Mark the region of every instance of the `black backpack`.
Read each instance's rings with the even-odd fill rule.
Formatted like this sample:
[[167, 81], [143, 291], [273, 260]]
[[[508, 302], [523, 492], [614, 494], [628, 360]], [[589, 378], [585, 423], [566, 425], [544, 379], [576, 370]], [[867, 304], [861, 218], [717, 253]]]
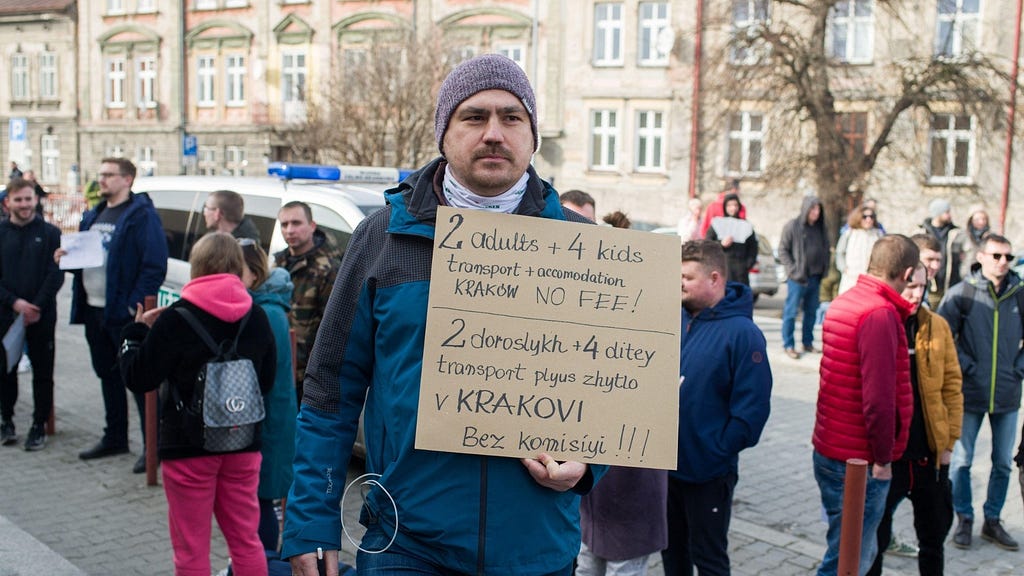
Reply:
[[240, 357], [237, 353], [238, 340], [249, 318], [249, 312], [240, 320], [237, 334], [233, 340], [226, 340], [218, 345], [193, 313], [183, 308], [175, 308], [214, 354], [199, 369], [191, 398], [185, 404], [175, 386], [170, 387], [175, 407], [181, 416], [184, 429], [191, 445], [212, 452], [227, 452], [239, 450], [250, 446], [255, 439], [258, 425], [265, 417], [265, 409], [255, 368], [250, 359]]

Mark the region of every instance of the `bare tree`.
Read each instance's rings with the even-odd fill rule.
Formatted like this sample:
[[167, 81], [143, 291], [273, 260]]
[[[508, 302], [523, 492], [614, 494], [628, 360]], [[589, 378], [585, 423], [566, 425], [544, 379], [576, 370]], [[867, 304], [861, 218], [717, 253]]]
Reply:
[[362, 50], [349, 50], [337, 65], [325, 89], [311, 96], [304, 123], [288, 127], [283, 137], [288, 143], [294, 156], [304, 161], [353, 165], [416, 167], [438, 154], [434, 137], [434, 108], [436, 92], [450, 68], [445, 52], [433, 38], [417, 40], [412, 32], [389, 32], [388, 36], [377, 37]]
[[[799, 174], [812, 171], [818, 193], [823, 202], [833, 243], [847, 211], [859, 203], [880, 156], [905, 136], [894, 130], [900, 120], [916, 110], [930, 114], [934, 106], [954, 106], [959, 113], [974, 114], [1000, 122], [994, 112], [1002, 107], [999, 95], [1007, 90], [1009, 79], [1001, 66], [968, 44], [951, 47], [945, 37], [935, 44], [920, 39], [919, 2], [907, 0], [731, 0], [728, 12], [715, 15], [707, 26], [730, 35], [722, 40], [723, 52], [709, 58], [707, 96], [723, 101], [725, 116], [755, 102], [773, 119], [774, 146], [779, 146], [764, 177], [792, 180]], [[851, 65], [832, 18], [863, 10], [873, 10], [875, 48], [869, 66]], [[873, 115], [873, 128], [869, 137], [854, 143], [844, 125], [849, 119], [850, 104]], [[852, 26], [844, 31], [853, 35]]]

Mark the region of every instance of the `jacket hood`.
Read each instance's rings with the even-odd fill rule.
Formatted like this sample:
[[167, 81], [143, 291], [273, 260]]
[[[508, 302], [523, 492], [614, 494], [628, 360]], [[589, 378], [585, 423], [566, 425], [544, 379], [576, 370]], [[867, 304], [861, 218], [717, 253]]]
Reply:
[[752, 292], [749, 287], [741, 283], [729, 281], [726, 285], [725, 296], [715, 306], [700, 313], [700, 319], [705, 320], [714, 320], [740, 316], [752, 318], [754, 305]]
[[238, 276], [231, 274], [224, 273], [204, 276], [192, 280], [183, 287], [181, 294], [182, 299], [189, 301], [204, 311], [223, 321], [233, 323], [241, 319], [251, 308], [253, 300]]
[[270, 270], [270, 274], [266, 281], [254, 290], [250, 291], [254, 303], [261, 306], [271, 304], [276, 304], [282, 306], [285, 311], [290, 310], [290, 303], [294, 285], [287, 270], [280, 267], [276, 267]]
[[[810, 210], [815, 206], [822, 206], [821, 202], [819, 198], [815, 196], [805, 196], [802, 202], [799, 222], [804, 225], [807, 225], [807, 218]], [[813, 225], [814, 226], [823, 226], [824, 214], [822, 213]]]

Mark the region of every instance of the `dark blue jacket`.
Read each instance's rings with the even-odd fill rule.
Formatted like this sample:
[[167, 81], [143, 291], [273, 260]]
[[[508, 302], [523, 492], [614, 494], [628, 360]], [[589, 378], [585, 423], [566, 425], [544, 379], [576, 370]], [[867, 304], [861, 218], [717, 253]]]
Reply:
[[[119, 328], [134, 319], [128, 309], [144, 302], [145, 296], [156, 295], [166, 275], [168, 252], [167, 242], [159, 216], [148, 195], [131, 193], [129, 205], [116, 224], [116, 229], [109, 242], [106, 275], [106, 293], [104, 313], [104, 325], [111, 328]], [[74, 274], [71, 324], [83, 324], [87, 303], [81, 270], [75, 270]], [[83, 214], [80, 231], [88, 231], [107, 205], [105, 201]]]
[[753, 300], [750, 288], [741, 284], [728, 282], [725, 297], [717, 304], [693, 317], [686, 309], [682, 309], [680, 353], [680, 410], [677, 470], [668, 472], [672, 476], [686, 482], [701, 483], [737, 471], [739, 451], [756, 445], [769, 416], [771, 391], [773, 382], [763, 334], [752, 320]]
[[[284, 558], [323, 549], [339, 549], [341, 532], [339, 502], [345, 487], [347, 466], [363, 409], [367, 472], [381, 474], [365, 497], [365, 506], [389, 536], [397, 531], [394, 547], [460, 574], [548, 574], [571, 565], [580, 548], [579, 497], [608, 467], [594, 464], [574, 491], [558, 492], [538, 485], [517, 458], [417, 450], [414, 446], [437, 206], [433, 183], [440, 162], [435, 161], [387, 193], [388, 207], [369, 216], [353, 233], [321, 324], [306, 373], [303, 402], [297, 420], [295, 478], [288, 499], [282, 554]], [[531, 170], [527, 189], [516, 213], [522, 215], [561, 220], [587, 221], [561, 208], [557, 192]]]
[[15, 316], [12, 307], [17, 299], [21, 298], [39, 307], [43, 316], [56, 313], [56, 295], [63, 283], [65, 275], [54, 261], [53, 254], [60, 245], [60, 230], [37, 216], [24, 226], [18, 226], [9, 220], [0, 221], [0, 329], [5, 331], [13, 322]]

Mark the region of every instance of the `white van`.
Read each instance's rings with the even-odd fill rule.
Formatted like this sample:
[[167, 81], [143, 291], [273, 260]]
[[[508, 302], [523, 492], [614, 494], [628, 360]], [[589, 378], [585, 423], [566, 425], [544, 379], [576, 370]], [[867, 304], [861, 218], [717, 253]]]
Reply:
[[[290, 179], [278, 177], [178, 176], [141, 177], [134, 182], [133, 192], [147, 194], [153, 202], [161, 219], [169, 248], [168, 272], [158, 299], [158, 305], [166, 305], [177, 299], [183, 286], [189, 279], [189, 256], [192, 246], [206, 231], [203, 209], [207, 196], [216, 190], [231, 190], [242, 195], [246, 214], [259, 230], [262, 246], [270, 256], [287, 247], [281, 234], [277, 215], [282, 205], [295, 199], [309, 205], [318, 228], [332, 237], [342, 251], [346, 248], [353, 230], [367, 215], [384, 207], [384, 190], [394, 186], [402, 175], [396, 170], [381, 170], [362, 169], [354, 176], [362, 182], [309, 179]], [[319, 167], [275, 164], [269, 170], [282, 175], [306, 175]]]

